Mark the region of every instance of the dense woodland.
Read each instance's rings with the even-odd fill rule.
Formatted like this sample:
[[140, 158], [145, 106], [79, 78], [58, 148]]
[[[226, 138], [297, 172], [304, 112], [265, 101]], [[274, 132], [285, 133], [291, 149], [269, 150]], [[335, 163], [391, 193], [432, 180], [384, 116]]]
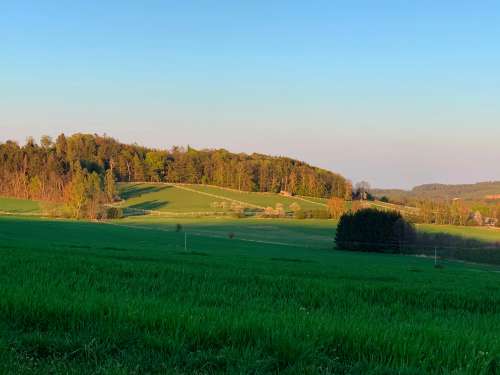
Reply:
[[[285, 157], [274, 157], [258, 154], [235, 154], [222, 149], [218, 150], [196, 150], [190, 147], [184, 148], [174, 147], [170, 150], [151, 149], [137, 145], [122, 144], [111, 137], [78, 133], [68, 137], [61, 133], [55, 141], [46, 135], [38, 142], [31, 138], [22, 146], [15, 142], [9, 141], [0, 144], [0, 194], [16, 197], [58, 202], [76, 200], [79, 193], [89, 197], [87, 201], [113, 201], [114, 181], [138, 182], [142, 181], [202, 184], [209, 184], [237, 189], [244, 191], [279, 192], [283, 190], [295, 194], [317, 197], [348, 197], [351, 193], [350, 183], [343, 176]], [[77, 202], [73, 204], [78, 212], [83, 202]]]

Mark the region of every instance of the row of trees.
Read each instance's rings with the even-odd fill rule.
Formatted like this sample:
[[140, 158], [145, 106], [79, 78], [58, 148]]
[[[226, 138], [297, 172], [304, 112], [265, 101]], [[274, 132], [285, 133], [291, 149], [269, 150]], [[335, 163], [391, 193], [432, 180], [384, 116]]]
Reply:
[[[455, 225], [462, 226], [500, 226], [500, 202], [489, 199], [481, 199], [443, 198], [416, 198], [408, 194], [408, 196], [402, 201], [395, 200], [391, 198], [395, 193], [388, 196], [384, 195], [378, 198], [382, 202], [392, 203], [416, 208], [416, 210], [412, 210], [410, 217], [412, 221], [422, 223]], [[482, 183], [473, 185], [425, 185], [413, 189], [412, 192], [418, 192], [421, 190], [428, 192], [439, 191], [459, 191], [460, 187], [471, 187], [482, 186], [494, 188], [498, 183]], [[357, 184], [352, 197], [360, 196], [360, 191], [367, 191], [366, 195], [369, 200], [374, 197], [369, 191], [369, 184], [367, 189], [363, 190], [366, 186], [359, 188]]]
[[54, 141], [45, 135], [38, 144], [32, 137], [23, 146], [11, 141], [0, 143], [0, 194], [16, 196], [24, 198], [58, 201], [63, 198], [66, 185], [71, 181], [77, 165], [90, 174], [95, 173], [103, 179], [107, 170], [111, 170], [113, 178], [118, 181], [137, 182], [148, 181], [153, 182], [196, 183], [211, 184], [246, 191], [275, 192], [286, 191], [294, 194], [318, 197], [348, 197], [351, 193], [350, 183], [343, 176], [285, 157], [274, 157], [258, 154], [234, 154], [222, 149], [218, 150], [195, 150], [189, 147], [185, 148], [174, 147], [170, 150], [156, 150], [134, 145], [123, 144], [110, 137], [85, 134], [75, 134], [69, 137], [62, 134]]
[[465, 201], [460, 199], [456, 199], [451, 201], [440, 201], [424, 200], [416, 202], [415, 205], [418, 209], [418, 215], [414, 220], [425, 223], [442, 224], [459, 225], [464, 226], [468, 225], [473, 226], [492, 225], [500, 226], [500, 204], [482, 204], [481, 202]]

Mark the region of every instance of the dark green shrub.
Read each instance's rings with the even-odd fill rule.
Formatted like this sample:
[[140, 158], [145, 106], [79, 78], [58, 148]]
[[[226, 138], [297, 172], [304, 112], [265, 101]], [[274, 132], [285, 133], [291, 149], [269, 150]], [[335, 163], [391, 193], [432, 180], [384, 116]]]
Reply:
[[381, 211], [369, 208], [360, 210], [354, 213], [347, 213], [342, 216], [337, 227], [336, 240], [336, 245], [340, 249], [359, 251], [390, 252], [394, 253], [403, 251], [406, 246], [410, 246], [415, 242], [416, 233], [413, 225], [409, 223], [402, 217], [400, 213], [393, 211]]

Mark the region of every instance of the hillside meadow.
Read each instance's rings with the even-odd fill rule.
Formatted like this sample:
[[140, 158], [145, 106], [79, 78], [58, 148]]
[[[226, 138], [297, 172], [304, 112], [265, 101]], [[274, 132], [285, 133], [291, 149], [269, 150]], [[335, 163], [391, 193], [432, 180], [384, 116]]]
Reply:
[[214, 199], [200, 194], [178, 188], [174, 185], [158, 184], [120, 184], [119, 189], [120, 195], [123, 200], [119, 205], [121, 207], [142, 210], [164, 212], [182, 213], [189, 212], [207, 212], [228, 211], [210, 206]]
[[203, 185], [159, 184], [136, 183], [134, 184], [122, 183], [117, 186], [121, 196], [124, 201], [119, 204], [120, 207], [139, 210], [156, 211], [163, 213], [222, 213], [231, 211], [231, 204], [254, 210], [261, 211], [267, 207], [274, 207], [278, 204], [282, 204], [286, 211], [293, 204], [298, 204], [302, 210], [326, 209], [325, 199], [322, 204], [320, 199], [283, 196], [275, 193], [265, 193], [245, 192], [213, 186]]
[[[449, 262], [441, 269], [435, 269], [430, 260], [415, 257], [335, 251], [329, 244], [334, 234], [334, 222], [254, 220], [243, 226], [240, 220], [213, 219], [197, 226], [188, 220], [182, 222], [182, 230], [177, 232], [173, 221], [132, 218], [110, 224], [0, 216], [0, 373], [141, 374], [147, 373], [206, 374], [216, 373], [355, 374], [492, 374], [497, 371], [500, 352], [500, 274], [494, 268]], [[266, 239], [261, 242], [247, 241], [259, 233]], [[189, 232], [187, 252], [184, 248], [184, 231]], [[224, 234], [228, 229], [237, 233], [232, 240]]]
[[37, 214], [41, 213], [40, 203], [36, 201], [7, 197], [0, 197], [0, 212], [18, 214]]

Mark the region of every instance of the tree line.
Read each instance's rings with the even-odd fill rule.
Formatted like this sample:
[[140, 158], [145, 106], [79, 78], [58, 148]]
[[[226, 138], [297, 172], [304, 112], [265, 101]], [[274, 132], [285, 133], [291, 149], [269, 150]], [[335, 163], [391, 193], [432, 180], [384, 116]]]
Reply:
[[92, 211], [91, 216], [95, 216], [95, 209], [87, 208], [100, 206], [95, 202], [111, 202], [114, 198], [108, 190], [114, 190], [114, 182], [160, 182], [206, 184], [237, 189], [242, 191], [275, 192], [285, 191], [294, 194], [316, 197], [348, 197], [351, 193], [350, 183], [341, 175], [286, 157], [275, 157], [259, 154], [232, 153], [223, 149], [213, 149], [196, 150], [190, 147], [174, 147], [169, 150], [152, 149], [134, 144], [124, 144], [111, 137], [87, 134], [75, 134], [68, 137], [61, 133], [55, 140], [45, 135], [38, 142], [29, 137], [23, 146], [11, 140], [0, 144], [0, 194], [22, 198], [71, 203], [74, 211], [74, 216], [83, 215], [83, 211]]
[[418, 201], [414, 204], [419, 210], [419, 221], [424, 223], [443, 224], [470, 226], [495, 225], [500, 226], [500, 204], [490, 204], [474, 201], [466, 201], [459, 199], [448, 201], [436, 201], [424, 200]]
[[440, 200], [419, 200], [412, 202], [410, 207], [414, 207], [418, 210], [404, 214], [415, 223], [420, 223], [446, 225], [469, 226], [495, 226], [500, 227], [500, 203], [490, 203], [478, 201], [467, 201], [460, 199], [448, 200], [450, 201]]
[[[386, 191], [374, 189], [370, 189], [369, 185], [365, 186], [366, 195], [368, 200], [378, 199], [383, 202], [417, 208], [409, 214], [402, 211], [412, 222], [445, 225], [472, 226], [500, 226], [500, 201], [496, 199], [490, 199], [498, 195], [483, 196], [483, 199], [467, 199], [458, 197], [450, 198], [449, 194], [454, 193], [460, 196], [489, 192], [498, 191], [500, 184], [496, 182], [489, 182], [467, 185], [447, 185], [433, 184], [416, 187], [402, 199], [398, 199], [398, 192], [405, 192], [401, 190], [390, 190]], [[449, 195], [442, 196], [435, 192], [445, 192]], [[359, 195], [360, 188], [356, 184], [355, 191]], [[381, 192], [389, 193], [386, 195], [380, 195]], [[352, 193], [354, 198], [356, 193]]]

